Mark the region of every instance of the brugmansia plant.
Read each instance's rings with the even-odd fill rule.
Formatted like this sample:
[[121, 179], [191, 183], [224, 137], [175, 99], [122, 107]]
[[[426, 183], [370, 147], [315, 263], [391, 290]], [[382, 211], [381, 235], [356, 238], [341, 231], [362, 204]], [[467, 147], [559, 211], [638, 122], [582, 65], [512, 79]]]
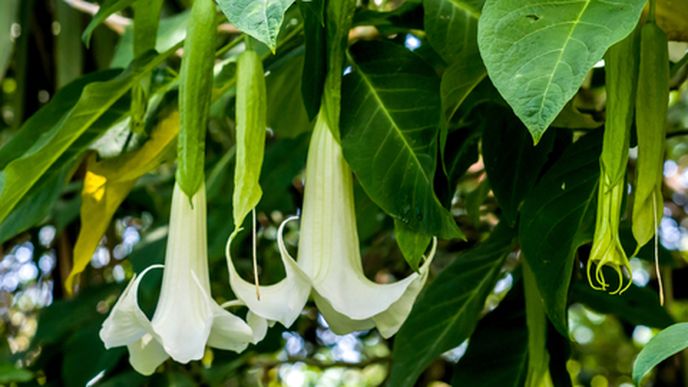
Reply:
[[543, 386], [648, 384], [683, 385], [688, 381], [686, 362], [661, 363], [688, 347], [683, 276], [687, 204], [685, 127], [688, 115], [688, 4], [663, 0], [547, 2], [540, 0], [54, 0], [6, 0], [0, 4], [0, 296], [0, 326], [7, 339], [0, 360], [0, 384], [82, 385], [319, 385], [328, 381], [345, 385]]

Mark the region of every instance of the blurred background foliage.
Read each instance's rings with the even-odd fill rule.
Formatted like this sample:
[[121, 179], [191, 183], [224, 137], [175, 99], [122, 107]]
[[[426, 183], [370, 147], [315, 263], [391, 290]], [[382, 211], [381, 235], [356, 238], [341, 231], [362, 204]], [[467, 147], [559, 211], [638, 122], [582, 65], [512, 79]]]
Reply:
[[[384, 340], [375, 331], [336, 336], [310, 303], [297, 323], [288, 330], [275, 326], [264, 341], [241, 354], [208, 349], [203, 361], [182, 365], [167, 361], [162, 371], [146, 379], [130, 369], [124, 348], [106, 351], [97, 335], [101, 324], [123, 287], [135, 272], [163, 258], [175, 164], [170, 160], [136, 182], [98, 246], [74, 296], [66, 297], [63, 284], [70, 270], [74, 244], [79, 231], [80, 195], [87, 157], [111, 158], [137, 147], [126, 120], [120, 120], [75, 161], [49, 173], [0, 227], [0, 329], [4, 338], [0, 348], [0, 385], [130, 386], [145, 385], [310, 386], [378, 386], [388, 378], [394, 339]], [[568, 339], [550, 333], [551, 372], [562, 371], [561, 379], [577, 386], [631, 386], [631, 364], [639, 349], [661, 328], [688, 317], [688, 91], [685, 43], [671, 43], [673, 70], [668, 153], [664, 167], [666, 203], [660, 230], [667, 310], [657, 308], [657, 285], [650, 254], [643, 252], [632, 259], [634, 288], [619, 298], [591, 291], [583, 278], [575, 278], [570, 298]], [[3, 0], [0, 4], [0, 145], [7, 143], [27, 119], [53, 99], [67, 85], [89, 73], [127, 66], [133, 58], [131, 15], [127, 10], [94, 31], [89, 49], [80, 39], [97, 2], [49, 0]], [[285, 217], [298, 212], [303, 192], [303, 171], [311, 124], [300, 96], [304, 61], [304, 31], [300, 13], [295, 5], [287, 14], [274, 56], [264, 49], [268, 99], [268, 139], [261, 181], [264, 194], [258, 208], [261, 283], [275, 283], [284, 274], [276, 247], [276, 228]], [[213, 292], [221, 301], [231, 299], [223, 248], [232, 226], [230, 221], [234, 148], [234, 59], [241, 45], [235, 30], [219, 30], [223, 46], [227, 47], [220, 72], [216, 75], [207, 149], [209, 251]], [[485, 239], [502, 214], [478, 153], [482, 131], [496, 107], [481, 112], [474, 101], [461, 114], [472, 119], [453, 123], [446, 157], [458, 165], [451, 189], [443, 188], [467, 241], [441, 242], [430, 280], [461, 253]], [[433, 361], [418, 381], [422, 385], [462, 385], [460, 377], [477, 351], [467, 343], [474, 341], [484, 348], [499, 348], [504, 337], [488, 334], [496, 327], [511, 340], [525, 333], [525, 324], [507, 308], [523, 300], [504, 298], [520, 285], [520, 275], [515, 269], [522, 257], [513, 253], [506, 261], [483, 309], [485, 314], [472, 338]], [[354, 33], [363, 38], [381, 34], [414, 51], [441, 73], [447, 65], [428, 43], [423, 24], [423, 10], [419, 1], [363, 0], [356, 13]], [[357, 220], [367, 276], [383, 283], [411, 272], [393, 238], [393, 222], [356, 186]], [[600, 128], [603, 121], [604, 93], [603, 67], [596, 66], [555, 130], [558, 137], [577, 137]], [[184, 38], [189, 0], [165, 0], [158, 38], [158, 49], [169, 48]], [[176, 91], [168, 85], [177, 73], [179, 56], [155, 70], [154, 90], [161, 90], [159, 101], [145, 123], [150, 129], [176, 107]], [[681, 354], [660, 365], [646, 380], [647, 386], [688, 386], [688, 355]], [[152, 275], [145, 280], [140, 299], [150, 312], [154, 306], [161, 276]], [[236, 242], [237, 264], [245, 278], [251, 278], [249, 243]], [[477, 88], [471, 98], [499, 101], [487, 80]], [[296, 249], [298, 230], [293, 224], [285, 237], [292, 252]]]

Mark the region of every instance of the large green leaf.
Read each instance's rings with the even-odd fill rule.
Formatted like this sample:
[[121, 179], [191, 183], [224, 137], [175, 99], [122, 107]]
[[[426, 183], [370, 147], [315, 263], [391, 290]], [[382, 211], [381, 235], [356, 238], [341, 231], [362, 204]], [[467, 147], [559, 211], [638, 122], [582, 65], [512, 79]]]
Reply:
[[424, 24], [428, 39], [432, 47], [449, 63], [455, 63], [461, 60], [461, 52], [477, 52], [477, 29], [478, 21], [484, 0], [423, 0]]
[[49, 104], [46, 105], [28, 119], [17, 133], [0, 150], [0, 169], [4, 169], [10, 162], [18, 158], [32, 146], [40, 136], [54, 128], [59, 123], [70, 113], [70, 109], [77, 103], [85, 87], [90, 84], [96, 82], [102, 82], [110, 80], [121, 72], [118, 70], [107, 70], [105, 71], [91, 73], [80, 78], [72, 82], [59, 90], [51, 100]]
[[478, 41], [481, 53], [491, 80], [527, 127], [536, 143], [568, 101], [573, 97], [584, 79], [589, 69], [602, 58], [607, 48], [627, 36], [636, 26], [646, 0], [609, 1], [605, 0], [582, 0], [562, 2], [549, 2], [545, 0], [486, 0], [479, 23]]
[[[4, 220], [19, 201], [35, 183], [62, 154], [124, 95], [134, 82], [138, 82], [141, 78], [165, 60], [172, 50], [161, 54], [152, 54], [146, 55], [137, 60], [125, 71], [113, 79], [102, 82], [95, 82], [85, 87], [76, 105], [63, 117], [55, 117], [56, 121], [51, 122], [49, 128], [20, 156], [11, 160], [0, 173], [0, 221]], [[49, 123], [49, 117], [42, 117], [45, 121]], [[31, 130], [37, 134], [39, 129]]]
[[443, 111], [448, 121], [454, 116], [461, 105], [468, 96], [486, 76], [486, 72], [479, 55], [475, 52], [471, 57], [467, 51], [463, 59], [459, 60], [448, 67], [442, 75], [441, 86], [441, 94]]
[[687, 348], [688, 348], [688, 323], [679, 323], [671, 326], [662, 331], [650, 340], [637, 356], [633, 366], [633, 379], [638, 385], [642, 377], [654, 367], [671, 356]]
[[470, 339], [467, 351], [454, 368], [452, 386], [485, 386], [518, 387], [523, 386], [526, 377], [528, 360], [528, 331], [526, 325], [526, 315], [522, 287], [518, 286], [510, 291], [506, 298], [500, 303], [497, 309], [491, 312], [480, 321]]
[[72, 163], [68, 163], [55, 171], [47, 174], [36, 184], [30, 190], [27, 194], [25, 200], [21, 201], [19, 205], [14, 208], [5, 221], [0, 223], [0, 243], [4, 243], [5, 241], [37, 224], [45, 219], [51, 211], [52, 207], [62, 193], [63, 188], [66, 181], [72, 168]]
[[436, 75], [426, 63], [404, 48], [390, 43], [378, 42], [360, 42], [351, 48], [353, 59], [353, 71], [344, 78], [343, 95], [347, 103], [342, 106], [341, 127], [343, 136], [342, 143], [345, 156], [366, 192], [386, 212], [416, 231], [445, 238], [453, 238], [461, 235], [450, 213], [442, 207], [433, 190], [433, 184], [436, 167], [437, 139], [440, 118], [439, 83]]
[[397, 335], [393, 352], [390, 385], [400, 387], [413, 385], [426, 366], [438, 355], [458, 345], [470, 336], [476, 325], [488, 294], [493, 288], [506, 257], [512, 251], [513, 245], [514, 231], [503, 225], [498, 225], [489, 238], [473, 249], [456, 257], [454, 261], [445, 268], [420, 295], [409, 316]]
[[556, 133], [547, 134], [538, 145], [534, 145], [527, 130], [517, 118], [513, 116], [510, 109], [490, 104], [482, 111], [486, 121], [483, 132], [482, 143], [482, 152], [484, 165], [493, 191], [502, 211], [503, 218], [512, 225], [516, 222], [520, 205], [527, 194], [536, 182], [554, 144]]
[[567, 326], [566, 311], [568, 290], [572, 271], [575, 252], [580, 245], [591, 239], [594, 220], [596, 190], [599, 173], [599, 155], [601, 148], [601, 137], [599, 132], [585, 136], [569, 146], [561, 157], [527, 196], [522, 207], [519, 234], [521, 245], [525, 258], [535, 277], [547, 314], [555, 326], [562, 334], [567, 335]]
[[284, 19], [284, 15], [289, 7], [293, 4], [294, 0], [217, 0], [222, 11], [230, 22], [243, 32], [251, 36], [265, 44], [274, 51], [277, 45], [277, 38]]

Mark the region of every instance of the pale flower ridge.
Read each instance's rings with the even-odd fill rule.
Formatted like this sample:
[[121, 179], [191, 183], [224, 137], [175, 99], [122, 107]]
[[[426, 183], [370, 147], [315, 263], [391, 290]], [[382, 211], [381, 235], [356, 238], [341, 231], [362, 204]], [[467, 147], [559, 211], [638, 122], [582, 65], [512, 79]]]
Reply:
[[[99, 334], [106, 347], [127, 346], [133, 368], [145, 375], [153, 373], [157, 367], [169, 357], [181, 363], [203, 358], [206, 345], [217, 348], [241, 352], [251, 343], [262, 339], [263, 330], [262, 334], [254, 335], [254, 330], [240, 318], [226, 311], [211, 298], [207, 259], [206, 204], [204, 185], [190, 200], [175, 183], [172, 201], [171, 213], [162, 285], [157, 305], [152, 320], [148, 319], [139, 307], [137, 299], [138, 288], [142, 279], [149, 270], [163, 267], [159, 265], [151, 266], [132, 279], [104, 322]], [[258, 325], [263, 323], [249, 316]]]
[[286, 278], [277, 284], [260, 288], [260, 301], [256, 296], [254, 285], [244, 280], [237, 274], [229, 254], [229, 240], [227, 251], [231, 287], [238, 298], [244, 302], [253, 313], [268, 320], [280, 322], [288, 327], [298, 316], [311, 293], [320, 312], [335, 333], [340, 334], [376, 327], [384, 337], [389, 337], [396, 333], [407, 317], [415, 300], [427, 279], [429, 266], [435, 254], [436, 242], [434, 238], [432, 248], [420, 270], [397, 282], [388, 284], [378, 284], [368, 279], [363, 272], [356, 223], [353, 190], [353, 177], [350, 169], [343, 157], [341, 148], [330, 131], [322, 111], [318, 117], [310, 143], [306, 171], [306, 181], [297, 262], [292, 259], [284, 245], [282, 231], [288, 219], [281, 225], [278, 234], [278, 243], [282, 260], [285, 266]]

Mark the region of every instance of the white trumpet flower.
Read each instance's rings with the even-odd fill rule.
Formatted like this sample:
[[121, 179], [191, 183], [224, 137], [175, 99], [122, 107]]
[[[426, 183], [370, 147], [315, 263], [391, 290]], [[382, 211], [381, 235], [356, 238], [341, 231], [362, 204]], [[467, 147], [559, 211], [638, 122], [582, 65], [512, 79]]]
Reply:
[[228, 242], [227, 253], [231, 287], [238, 298], [244, 302], [254, 314], [269, 320], [278, 321], [288, 328], [300, 314], [310, 292], [320, 311], [334, 332], [340, 334], [376, 327], [384, 337], [392, 336], [406, 319], [417, 296], [426, 281], [428, 272], [436, 247], [436, 239], [427, 259], [418, 272], [412, 274], [400, 281], [389, 284], [379, 284], [370, 280], [364, 275], [356, 226], [352, 174], [342, 155], [341, 148], [331, 133], [322, 111], [316, 123], [310, 144], [306, 172], [306, 182], [297, 262], [290, 256], [284, 245], [282, 231], [288, 219], [281, 225], [278, 234], [278, 244], [282, 260], [285, 266], [286, 278], [274, 285], [261, 287], [259, 300], [252, 284], [241, 278], [236, 271], [229, 252], [232, 236]]
[[181, 363], [203, 358], [206, 345], [217, 348], [241, 352], [251, 343], [260, 340], [264, 334], [263, 323], [249, 315], [248, 320], [257, 324], [256, 335], [251, 327], [240, 318], [226, 311], [211, 298], [207, 259], [206, 202], [204, 186], [196, 193], [190, 203], [177, 184], [174, 186], [169, 231], [161, 291], [152, 320], [148, 320], [138, 305], [137, 295], [140, 282], [147, 272], [163, 265], [151, 266], [133, 278], [103, 324], [99, 335], [107, 348], [127, 345], [131, 364], [137, 372], [147, 375], [153, 373], [157, 367], [169, 357]]

